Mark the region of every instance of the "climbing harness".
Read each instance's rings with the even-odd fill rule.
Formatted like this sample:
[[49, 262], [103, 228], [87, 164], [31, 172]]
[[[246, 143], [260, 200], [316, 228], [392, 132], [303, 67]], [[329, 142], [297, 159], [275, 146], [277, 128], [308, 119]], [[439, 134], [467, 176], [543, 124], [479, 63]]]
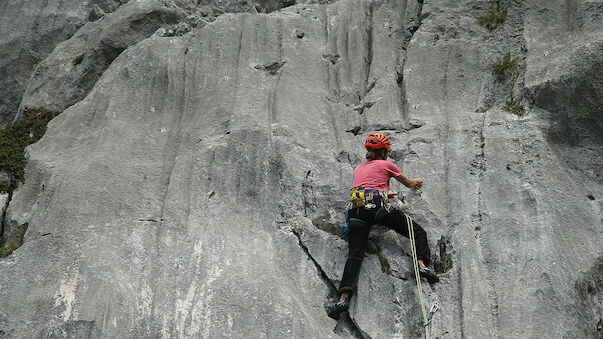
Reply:
[[414, 232], [413, 222], [411, 218], [407, 215], [405, 215], [408, 227], [409, 233], [409, 237], [411, 246], [411, 250], [413, 261], [414, 268], [418, 291], [420, 304], [423, 316], [423, 325], [425, 329], [425, 338], [429, 339], [429, 325], [431, 321], [431, 318], [438, 308], [437, 303], [431, 308], [430, 313], [429, 320], [425, 308], [420, 278], [417, 254], [416, 253], [416, 245], [415, 241]]
[[[377, 213], [381, 212], [382, 207], [388, 213], [390, 212], [391, 208], [387, 198], [387, 191], [367, 190], [360, 186], [351, 188], [350, 193], [350, 201], [347, 205], [345, 210], [344, 231], [341, 237], [343, 238], [349, 234], [349, 211], [354, 208], [358, 208], [363, 207], [368, 210], [373, 209], [379, 209]], [[376, 199], [377, 197], [381, 197], [380, 199]]]
[[349, 234], [349, 212], [352, 208], [357, 207], [362, 207], [366, 205], [365, 196], [365, 191], [363, 187], [359, 186], [353, 187], [350, 191], [350, 201], [347, 205], [345, 211], [344, 227], [344, 231], [341, 237], [343, 238]]

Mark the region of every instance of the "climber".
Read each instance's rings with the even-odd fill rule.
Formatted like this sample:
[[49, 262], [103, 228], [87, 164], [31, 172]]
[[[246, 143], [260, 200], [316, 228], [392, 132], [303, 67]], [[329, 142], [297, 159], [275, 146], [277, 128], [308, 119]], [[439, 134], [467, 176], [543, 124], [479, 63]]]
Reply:
[[[348, 255], [339, 289], [339, 301], [326, 306], [327, 314], [333, 318], [337, 318], [340, 313], [349, 309], [350, 301], [364, 256], [364, 250], [367, 244], [370, 229], [372, 225], [377, 224], [387, 227], [408, 238], [409, 234], [406, 216], [399, 210], [390, 209], [387, 202], [389, 196], [397, 194], [389, 190], [389, 179], [393, 177], [408, 188], [420, 187], [424, 181], [418, 178], [410, 179], [405, 177], [393, 163], [386, 160], [389, 155], [391, 144], [388, 137], [382, 133], [371, 133], [365, 143], [367, 161], [359, 165], [354, 171], [353, 180], [354, 187], [351, 192], [351, 203], [346, 222], [349, 226], [348, 241]], [[427, 241], [427, 234], [421, 226], [413, 222], [417, 256], [420, 275], [430, 283], [439, 282], [437, 275], [427, 267], [430, 261], [430, 252]]]

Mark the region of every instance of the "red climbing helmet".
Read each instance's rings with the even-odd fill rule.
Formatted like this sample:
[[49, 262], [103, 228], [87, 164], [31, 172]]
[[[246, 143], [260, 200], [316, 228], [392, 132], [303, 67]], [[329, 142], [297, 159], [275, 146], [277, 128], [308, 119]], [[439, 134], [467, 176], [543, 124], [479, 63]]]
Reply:
[[388, 137], [385, 134], [376, 132], [377, 133], [371, 133], [366, 140], [365, 144], [365, 148], [380, 149], [385, 148], [386, 150], [390, 150], [391, 148], [391, 144]]

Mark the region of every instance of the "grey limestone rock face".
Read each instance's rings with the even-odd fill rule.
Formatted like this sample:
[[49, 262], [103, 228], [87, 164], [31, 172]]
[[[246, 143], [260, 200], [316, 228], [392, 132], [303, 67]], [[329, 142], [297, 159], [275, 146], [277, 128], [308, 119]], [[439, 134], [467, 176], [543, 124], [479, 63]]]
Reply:
[[3, 193], [1, 194], [0, 195], [0, 215], [4, 215], [4, 213], [7, 207], [9, 200], [9, 194], [7, 193]]
[[130, 46], [149, 37], [160, 27], [167, 27], [185, 19], [187, 13], [175, 6], [170, 7], [159, 1], [133, 1], [122, 6], [112, 13], [94, 22], [90, 22], [78, 30], [73, 37], [59, 44], [47, 58], [37, 65], [25, 91], [21, 103], [21, 110], [25, 107], [43, 107], [61, 111], [84, 98], [102, 74], [115, 58]]
[[[0, 4], [0, 91], [0, 126], [4, 126], [19, 117], [24, 105], [31, 104], [47, 104], [54, 107], [67, 107], [82, 99], [113, 59], [127, 47], [149, 36], [154, 30], [163, 25], [189, 21], [194, 27], [214, 20], [217, 15], [233, 12], [270, 12], [294, 4], [296, 1], [280, 0], [266, 0], [252, 1], [244, 0], [224, 1], [156, 0], [145, 0], [128, 2], [128, 0], [94, 0], [90, 1], [6, 1]], [[74, 71], [72, 66], [78, 66], [73, 60], [88, 51], [84, 66]]]
[[525, 35], [529, 45], [527, 56], [526, 84], [530, 90], [534, 103], [551, 113], [547, 136], [550, 142], [555, 145], [571, 167], [585, 174], [590, 180], [599, 183], [603, 180], [600, 165], [603, 161], [600, 147], [603, 142], [603, 105], [600, 96], [603, 91], [603, 60], [601, 56], [603, 49], [603, 33], [599, 23], [603, 6], [600, 1], [579, 1], [568, 4], [551, 3], [544, 6], [538, 3], [528, 3], [527, 7], [533, 24], [526, 24]]
[[[581, 1], [569, 8], [539, 1], [507, 4], [507, 21], [492, 31], [479, 26], [474, 19], [493, 9], [490, 1], [388, 1], [342, 0], [329, 4], [300, 4], [269, 14], [227, 14], [178, 38], [153, 36], [127, 48], [111, 64], [84, 98], [71, 106], [50, 123], [46, 135], [29, 149], [25, 184], [14, 192], [4, 223], [28, 225], [23, 245], [0, 263], [0, 289], [0, 333], [8, 337], [170, 337], [416, 338], [424, 334], [408, 239], [379, 227], [374, 228], [349, 315], [336, 321], [327, 317], [322, 304], [334, 298], [347, 255], [347, 243], [338, 237], [354, 168], [364, 160], [363, 143], [368, 133], [379, 129], [389, 135], [395, 148], [390, 157], [406, 175], [426, 181], [420, 192], [392, 185], [405, 199], [404, 210], [426, 229], [434, 261], [453, 260], [437, 285], [422, 284], [426, 305], [440, 304], [430, 326], [433, 338], [597, 337], [601, 320], [601, 180], [592, 170], [602, 147], [595, 128], [586, 124], [600, 121], [601, 89], [595, 77], [577, 89], [571, 83], [588, 76], [600, 61], [601, 29], [595, 22], [603, 14], [595, 1]], [[557, 48], [551, 59], [540, 56], [567, 26], [550, 13], [569, 15], [575, 48]], [[490, 64], [508, 53], [522, 64], [514, 77], [498, 82], [490, 70]], [[509, 99], [525, 104], [525, 114], [516, 116], [501, 109]], [[560, 143], [563, 134], [579, 133], [587, 143]], [[560, 129], [554, 124], [560, 116], [572, 122]], [[574, 152], [584, 145], [590, 148], [587, 153]]]
[[66, 40], [88, 21], [93, 21], [105, 12], [109, 12], [125, 1], [108, 0], [80, 1], [20, 1], [3, 1], [0, 6], [0, 94], [0, 126], [4, 126], [12, 120], [17, 111], [21, 97], [34, 68], [37, 64], [53, 51], [54, 47], [62, 41]]

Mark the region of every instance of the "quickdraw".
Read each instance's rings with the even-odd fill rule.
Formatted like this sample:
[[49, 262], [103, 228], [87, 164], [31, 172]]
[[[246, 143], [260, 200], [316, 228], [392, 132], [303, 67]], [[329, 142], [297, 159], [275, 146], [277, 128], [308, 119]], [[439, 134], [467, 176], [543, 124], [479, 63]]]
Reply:
[[424, 323], [424, 326], [426, 326], [430, 324], [432, 320], [433, 316], [439, 309], [439, 305], [436, 301], [435, 305], [434, 303], [431, 308], [427, 317], [428, 319], [426, 323]]

